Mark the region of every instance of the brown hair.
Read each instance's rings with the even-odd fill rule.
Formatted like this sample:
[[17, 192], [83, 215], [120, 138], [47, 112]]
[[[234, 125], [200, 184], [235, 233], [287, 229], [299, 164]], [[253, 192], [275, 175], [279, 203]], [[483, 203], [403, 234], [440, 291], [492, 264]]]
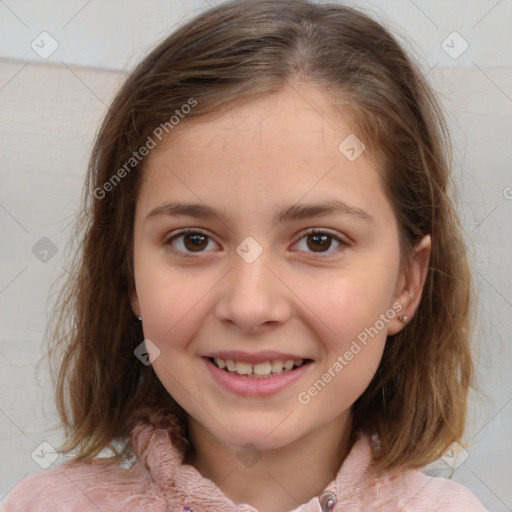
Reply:
[[[452, 202], [448, 134], [438, 103], [419, 70], [388, 31], [364, 14], [346, 6], [282, 0], [240, 1], [226, 2], [197, 16], [160, 43], [131, 73], [112, 103], [95, 141], [85, 185], [82, 211], [74, 230], [78, 245], [70, 275], [59, 296], [50, 336], [50, 354], [59, 365], [56, 384], [58, 410], [67, 436], [62, 451], [76, 450], [75, 460], [91, 459], [110, 446], [118, 456], [126, 455], [129, 435], [136, 421], [163, 422], [177, 442], [187, 437], [185, 414], [161, 384], [151, 366], [145, 366], [133, 355], [144, 334], [132, 311], [129, 296], [134, 287], [132, 254], [135, 203], [145, 160], [134, 160], [134, 154], [171, 115], [193, 99], [195, 103], [179, 128], [201, 116], [220, 114], [227, 108], [300, 81], [318, 85], [352, 113], [359, 139], [363, 140], [381, 168], [383, 185], [399, 222], [403, 266], [408, 262], [415, 244], [427, 233], [432, 237], [431, 257], [422, 299], [414, 318], [401, 332], [388, 338], [382, 360], [374, 379], [353, 406], [353, 433], [359, 430], [380, 435], [381, 450], [374, 457], [375, 468], [420, 467], [439, 457], [451, 442], [460, 440], [465, 427], [467, 394], [474, 378], [470, 344], [472, 294], [468, 261], [462, 240], [462, 229]], [[125, 176], [100, 197], [98, 193], [118, 169], [125, 168]]]

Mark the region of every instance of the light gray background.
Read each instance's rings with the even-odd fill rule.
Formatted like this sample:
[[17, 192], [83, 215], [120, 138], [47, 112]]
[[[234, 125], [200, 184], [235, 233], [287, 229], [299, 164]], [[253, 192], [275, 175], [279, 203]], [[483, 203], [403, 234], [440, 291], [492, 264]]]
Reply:
[[[0, 0], [0, 134], [1, 160], [0, 219], [2, 231], [0, 289], [1, 338], [0, 455], [0, 503], [23, 476], [43, 470], [31, 455], [41, 442], [57, 445], [62, 435], [51, 428], [57, 421], [50, 383], [44, 364], [37, 373], [35, 366], [42, 353], [41, 343], [51, 302], [49, 285], [65, 270], [64, 249], [79, 204], [82, 182], [94, 134], [111, 98], [130, 69], [175, 26], [214, 3], [205, 0], [181, 1], [47, 0]], [[468, 486], [491, 511], [512, 511], [512, 345], [510, 337], [512, 326], [512, 275], [510, 261], [512, 250], [512, 175], [511, 171], [512, 95], [512, 2], [508, 0], [434, 0], [395, 0], [383, 3], [359, 1], [350, 3], [373, 13], [408, 41], [445, 104], [454, 139], [457, 175], [463, 201], [463, 217], [474, 246], [474, 277], [480, 293], [479, 324], [476, 341], [482, 348], [478, 364], [480, 385], [490, 396], [473, 400], [466, 439], [471, 443], [467, 460], [454, 471], [453, 479]], [[40, 34], [46, 30], [59, 46], [48, 58], [41, 58], [31, 47], [33, 40], [43, 52]], [[32, 250], [44, 236], [56, 246], [57, 253], [44, 262]], [[452, 34], [456, 30], [470, 46], [456, 59], [445, 52], [447, 44], [458, 54], [465, 42]], [[53, 462], [56, 466], [65, 460], [61, 455]], [[44, 39], [44, 49], [49, 50], [51, 41]], [[440, 461], [437, 467], [447, 469], [446, 462]]]

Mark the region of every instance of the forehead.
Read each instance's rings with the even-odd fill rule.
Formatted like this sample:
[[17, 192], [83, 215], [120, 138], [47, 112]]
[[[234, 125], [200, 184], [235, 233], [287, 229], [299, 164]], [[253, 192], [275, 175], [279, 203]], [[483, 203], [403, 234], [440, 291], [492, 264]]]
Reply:
[[[192, 137], [199, 138], [198, 143], [216, 143], [225, 139], [225, 132], [230, 132], [229, 138], [235, 134], [256, 137], [261, 146], [270, 145], [267, 143], [279, 144], [285, 135], [292, 135], [296, 138], [308, 139], [310, 143], [321, 141], [326, 143], [332, 142], [325, 139], [325, 134], [330, 134], [336, 140], [344, 132], [358, 131], [352, 120], [353, 116], [343, 105], [343, 96], [336, 97], [314, 85], [298, 83], [275, 93], [269, 93], [242, 103], [237, 102], [227, 106], [225, 110], [200, 117], [190, 122], [185, 118], [183, 123], [160, 144], [161, 149], [169, 148], [176, 145], [180, 139]], [[289, 143], [294, 142], [288, 137], [284, 142]]]
[[202, 201], [222, 209], [230, 205], [239, 212], [248, 211], [258, 215], [265, 211], [275, 211], [277, 206], [295, 203], [302, 198], [316, 201], [320, 199], [343, 200], [363, 208], [374, 209], [386, 201], [381, 187], [378, 169], [364, 152], [354, 160], [348, 159], [342, 142], [355, 136], [351, 116], [345, 115], [339, 105], [334, 104], [332, 97], [313, 87], [298, 86], [265, 96], [228, 110], [214, 117], [183, 122], [175, 133], [171, 132], [148, 156], [145, 167], [145, 183], [147, 208], [154, 207], [165, 201], [178, 199], [196, 203]]

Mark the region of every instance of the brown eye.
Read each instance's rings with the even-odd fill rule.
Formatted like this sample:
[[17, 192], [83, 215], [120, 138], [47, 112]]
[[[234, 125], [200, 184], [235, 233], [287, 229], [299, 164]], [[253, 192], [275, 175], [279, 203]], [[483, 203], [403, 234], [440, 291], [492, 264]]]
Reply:
[[329, 249], [332, 243], [332, 236], [325, 234], [312, 234], [307, 237], [307, 244], [310, 249], [315, 252], [322, 252]]
[[204, 249], [208, 244], [208, 237], [204, 235], [199, 233], [191, 234], [184, 235], [183, 240], [184, 245], [186, 249], [192, 251], [192, 252], [196, 251], [200, 251]]
[[204, 233], [190, 229], [181, 231], [168, 239], [164, 244], [171, 246], [172, 251], [179, 253], [184, 256], [188, 256], [192, 253], [197, 253], [210, 252], [208, 248], [211, 243], [216, 245], [210, 237]]
[[[308, 252], [310, 253], [325, 254], [329, 256], [334, 254], [339, 247], [349, 245], [344, 240], [324, 230], [317, 229], [315, 230], [311, 230], [302, 237], [296, 245], [297, 250]], [[336, 244], [333, 249], [333, 243]]]

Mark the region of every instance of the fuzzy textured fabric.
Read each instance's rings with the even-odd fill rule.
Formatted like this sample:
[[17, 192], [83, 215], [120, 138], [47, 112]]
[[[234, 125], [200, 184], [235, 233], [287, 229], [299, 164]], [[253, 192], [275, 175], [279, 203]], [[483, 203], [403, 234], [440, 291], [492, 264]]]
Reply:
[[[88, 462], [68, 462], [25, 478], [11, 491], [3, 507], [3, 512], [111, 512], [115, 511], [140, 512], [258, 512], [256, 508], [248, 504], [235, 504], [211, 481], [203, 477], [193, 466], [182, 464], [183, 454], [171, 442], [166, 430], [141, 423], [132, 430], [132, 447], [137, 458], [130, 467], [123, 467], [107, 459], [98, 459]], [[443, 478], [427, 476], [420, 471], [412, 470], [390, 472], [378, 477], [369, 468], [373, 446], [369, 437], [360, 434], [333, 482], [327, 486], [322, 494], [297, 507], [293, 512], [324, 512], [319, 500], [326, 491], [334, 493], [337, 500], [332, 512], [392, 511], [411, 512], [435, 511], [452, 512], [487, 512], [482, 504], [465, 486]]]

